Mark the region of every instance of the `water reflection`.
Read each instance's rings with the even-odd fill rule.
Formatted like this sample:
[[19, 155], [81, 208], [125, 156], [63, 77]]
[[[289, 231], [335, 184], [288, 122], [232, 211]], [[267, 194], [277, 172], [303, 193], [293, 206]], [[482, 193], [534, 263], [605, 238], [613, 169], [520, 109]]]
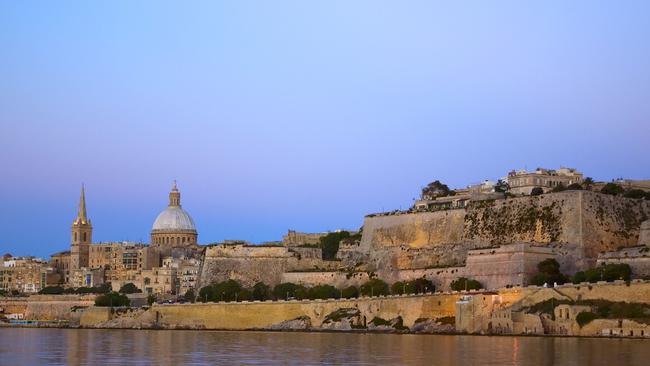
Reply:
[[176, 331], [30, 329], [0, 329], [0, 365], [146, 365], [206, 365], [211, 364], [244, 365], [269, 364], [304, 365], [333, 364], [358, 365], [382, 364], [389, 365], [514, 365], [646, 365], [650, 363], [650, 343], [642, 340], [568, 338], [449, 336], [311, 333]]

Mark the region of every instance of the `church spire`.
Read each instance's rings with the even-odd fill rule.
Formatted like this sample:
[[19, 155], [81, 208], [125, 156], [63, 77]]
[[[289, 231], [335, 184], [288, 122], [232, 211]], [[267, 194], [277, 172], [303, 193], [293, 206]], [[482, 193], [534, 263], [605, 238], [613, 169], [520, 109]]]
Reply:
[[77, 221], [84, 224], [88, 222], [87, 217], [86, 207], [85, 194], [84, 186], [82, 183], [78, 212]]
[[180, 193], [177, 187], [176, 180], [174, 180], [172, 189], [169, 195], [169, 206], [172, 207], [180, 207]]

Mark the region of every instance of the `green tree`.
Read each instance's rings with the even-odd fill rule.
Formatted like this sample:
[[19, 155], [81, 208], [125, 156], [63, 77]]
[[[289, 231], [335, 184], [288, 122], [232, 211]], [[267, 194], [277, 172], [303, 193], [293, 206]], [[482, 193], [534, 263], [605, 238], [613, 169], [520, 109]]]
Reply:
[[561, 183], [559, 184], [553, 188], [551, 192], [555, 193], [565, 191], [566, 189], [565, 185]]
[[308, 289], [308, 299], [327, 299], [338, 298], [341, 292], [334, 287], [330, 285], [318, 285]]
[[534, 187], [531, 191], [531, 196], [538, 196], [543, 194], [544, 192], [543, 188], [539, 187]]
[[307, 291], [305, 287], [292, 283], [282, 283], [275, 286], [273, 290], [273, 294], [274, 298], [280, 300], [284, 300], [292, 298], [301, 299], [305, 298], [307, 294]]
[[642, 199], [647, 197], [647, 193], [645, 191], [638, 189], [631, 189], [626, 191], [623, 195], [623, 196], [627, 198]]
[[154, 303], [156, 302], [156, 296], [153, 294], [149, 294], [147, 297], [147, 302], [150, 306]]
[[423, 188], [421, 193], [422, 197], [429, 197], [433, 198], [438, 197], [443, 197], [447, 196], [454, 195], [453, 191], [449, 189], [449, 187], [438, 180], [435, 180], [427, 185], [427, 186]]
[[344, 288], [342, 291], [342, 297], [345, 298], [358, 298], [359, 296], [359, 291], [357, 287], [353, 286], [351, 286]]
[[141, 291], [135, 284], [131, 283], [126, 283], [119, 289], [119, 293], [126, 294], [142, 293], [142, 289]]
[[566, 187], [567, 190], [583, 190], [583, 186], [581, 184], [577, 183], [573, 183]]
[[332, 232], [320, 238], [320, 245], [322, 252], [322, 258], [325, 260], [332, 260], [336, 259], [336, 255], [338, 251], [340, 242], [344, 239], [350, 236], [349, 232], [345, 231], [340, 231], [336, 232]]
[[601, 188], [601, 193], [611, 195], [619, 195], [624, 193], [624, 189], [619, 185], [614, 183], [607, 183], [606, 185]]
[[579, 325], [581, 327], [598, 318], [598, 315], [592, 312], [584, 312], [584, 311], [579, 313], [576, 317], [576, 321]]
[[587, 280], [587, 279], [584, 271], [577, 271], [572, 278], [572, 282], [573, 284], [577, 284], [588, 281]]
[[186, 291], [187, 292], [183, 295], [183, 299], [189, 302], [194, 303], [196, 298], [196, 295], [193, 289], [191, 288]]
[[98, 296], [95, 300], [95, 306], [102, 307], [109, 307], [107, 306], [116, 307], [129, 306], [130, 302], [127, 296], [116, 292], [110, 292], [110, 293]]
[[482, 284], [476, 280], [470, 279], [464, 277], [460, 277], [452, 282], [450, 286], [453, 291], [472, 290], [477, 290], [483, 288]]
[[384, 295], [384, 296], [389, 294], [389, 287], [387, 283], [377, 278], [369, 280], [360, 287], [360, 294], [364, 296], [379, 296]]
[[271, 297], [271, 290], [269, 286], [262, 282], [257, 282], [253, 287], [252, 298], [255, 300], [265, 301], [270, 299]]
[[583, 180], [583, 184], [586, 190], [591, 190], [595, 182], [594, 182], [593, 178], [589, 177], [587, 177]]
[[499, 179], [496, 184], [495, 187], [495, 192], [499, 192], [504, 193], [508, 192], [510, 188], [507, 182], [503, 181], [504, 180]]
[[38, 292], [41, 294], [63, 294], [64, 292], [64, 288], [60, 286], [49, 286], [45, 287]]
[[545, 283], [551, 285], [555, 283], [562, 284], [566, 282], [566, 276], [560, 272], [560, 265], [554, 258], [550, 258], [540, 262], [537, 266], [538, 272], [531, 280], [531, 284], [539, 286], [543, 285]]

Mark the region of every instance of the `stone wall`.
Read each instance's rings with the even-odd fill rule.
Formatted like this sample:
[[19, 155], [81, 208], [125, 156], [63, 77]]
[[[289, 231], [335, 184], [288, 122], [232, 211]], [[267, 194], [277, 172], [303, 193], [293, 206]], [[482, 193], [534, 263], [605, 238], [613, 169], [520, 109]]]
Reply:
[[390, 319], [401, 316], [406, 326], [412, 326], [417, 318], [435, 318], [454, 315], [454, 309], [458, 294], [442, 294], [438, 295], [381, 297], [344, 300], [259, 302], [210, 304], [154, 305], [151, 309], [159, 314], [159, 324], [163, 327], [195, 328], [202, 329], [243, 329], [266, 328], [276, 324], [303, 316], [309, 316], [313, 326], [318, 327], [327, 315], [341, 308], [356, 308], [361, 311], [361, 315], [369, 322], [375, 317]]
[[521, 242], [535, 243], [549, 246], [555, 250], [564, 272], [571, 273], [594, 265], [598, 253], [622, 247], [629, 247], [637, 245], [641, 222], [650, 217], [650, 201], [616, 197], [588, 191], [566, 191], [558, 193], [478, 202], [473, 202], [466, 208], [429, 212], [399, 213], [369, 216], [365, 219], [362, 239], [358, 250], [368, 257], [368, 270], [384, 272], [431, 267], [459, 266], [464, 264], [467, 251], [483, 247]]
[[7, 298], [0, 300], [0, 306], [4, 311], [5, 314], [18, 313], [24, 314], [24, 319], [29, 320], [70, 320], [73, 308], [90, 306], [94, 305], [94, 296], [51, 295], [38, 295], [27, 298]]

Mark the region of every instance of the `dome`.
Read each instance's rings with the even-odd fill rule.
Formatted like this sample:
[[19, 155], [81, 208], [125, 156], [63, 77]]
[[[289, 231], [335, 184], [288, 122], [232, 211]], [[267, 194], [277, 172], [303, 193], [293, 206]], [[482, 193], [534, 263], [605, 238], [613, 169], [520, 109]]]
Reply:
[[152, 231], [163, 232], [183, 232], [187, 231], [196, 232], [196, 227], [190, 215], [179, 206], [169, 206], [157, 216], [152, 228]]

